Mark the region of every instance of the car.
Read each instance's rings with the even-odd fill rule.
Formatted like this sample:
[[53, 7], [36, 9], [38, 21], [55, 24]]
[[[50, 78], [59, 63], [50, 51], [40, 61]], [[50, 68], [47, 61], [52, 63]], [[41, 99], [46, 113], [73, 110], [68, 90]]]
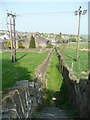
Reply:
[[63, 40], [62, 43], [68, 43], [68, 40]]

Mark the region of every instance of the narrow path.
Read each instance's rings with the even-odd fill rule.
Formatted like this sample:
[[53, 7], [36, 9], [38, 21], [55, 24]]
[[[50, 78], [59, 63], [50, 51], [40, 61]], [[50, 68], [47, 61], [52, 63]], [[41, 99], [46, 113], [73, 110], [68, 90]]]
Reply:
[[[54, 51], [54, 54], [53, 54], [51, 62], [49, 60], [50, 64], [48, 71], [49, 74], [47, 75], [48, 83], [49, 84], [47, 88], [48, 92], [46, 96], [47, 96], [47, 98], [49, 101], [49, 103], [45, 103], [47, 107], [42, 106], [44, 107], [42, 108], [41, 108], [34, 113], [33, 116], [33, 120], [35, 120], [37, 118], [39, 120], [39, 119], [44, 120], [42, 119], [49, 120], [54, 120], [52, 119], [59, 120], [57, 119], [62, 120], [62, 119], [65, 120], [74, 120], [70, 118], [69, 111], [61, 109], [61, 107], [59, 105], [60, 99], [59, 101], [60, 97], [59, 92], [60, 92], [60, 88], [62, 84], [62, 79], [63, 79], [61, 74], [60, 71], [59, 66], [59, 62], [57, 56], [57, 55]], [[52, 101], [53, 96], [55, 98], [57, 99], [54, 101]], [[43, 69], [42, 71], [41, 71], [43, 75], [45, 72]], [[51, 106], [50, 103], [51, 103], [53, 102], [53, 103]], [[51, 58], [52, 53], [50, 56]], [[45, 67], [47, 67], [46, 65]]]
[[63, 120], [67, 119], [68, 120], [74, 120], [70, 118], [66, 111], [63, 110], [57, 107], [47, 107], [45, 108], [44, 108], [39, 111], [36, 111], [38, 112], [34, 114], [33, 119], [33, 120], [37, 118], [43, 120], [43, 119], [48, 120], [53, 120], [55, 117], [55, 120], [59, 120], [57, 119], [61, 120], [63, 119]]

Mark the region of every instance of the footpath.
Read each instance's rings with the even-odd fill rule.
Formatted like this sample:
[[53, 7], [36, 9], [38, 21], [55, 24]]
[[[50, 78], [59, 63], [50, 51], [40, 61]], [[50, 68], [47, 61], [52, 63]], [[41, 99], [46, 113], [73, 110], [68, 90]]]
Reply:
[[[68, 115], [69, 111], [62, 109], [59, 105], [58, 108], [55, 101], [54, 104], [52, 106], [48, 105], [49, 106], [45, 107], [44, 106], [37, 110], [32, 116], [32, 120], [38, 119], [39, 120], [55, 120], [53, 119], [58, 120], [74, 120], [72, 119], [71, 119], [69, 113]], [[39, 75], [40, 73], [42, 77], [43, 80], [44, 78], [44, 81], [41, 82], [44, 82], [45, 80], [45, 77], [47, 72], [47, 68], [46, 70], [45, 67], [48, 68], [48, 66], [50, 63], [50, 61], [53, 55], [54, 51], [52, 51], [51, 54], [50, 53], [48, 58], [50, 59], [47, 59], [47, 62], [45, 60], [45, 64], [46, 63], [48, 63], [44, 65], [43, 63], [43, 65], [39, 67], [39, 73], [40, 71]]]
[[44, 108], [39, 111], [36, 111], [38, 112], [34, 114], [33, 119], [33, 120], [37, 118], [37, 119], [44, 120], [42, 119], [47, 120], [55, 120], [53, 119], [58, 120], [74, 120], [70, 118], [66, 111], [61, 109], [57, 107], [47, 107], [45, 108]]

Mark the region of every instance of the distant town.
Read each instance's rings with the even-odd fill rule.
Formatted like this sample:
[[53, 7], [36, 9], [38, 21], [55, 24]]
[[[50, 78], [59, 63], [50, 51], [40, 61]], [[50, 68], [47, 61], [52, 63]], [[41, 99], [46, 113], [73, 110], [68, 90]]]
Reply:
[[3, 119], [28, 119], [33, 120], [38, 119], [47, 119], [49, 120], [57, 118], [71, 120], [79, 120], [83, 118], [87, 119], [90, 118], [90, 57], [90, 42], [89, 35], [88, 22], [88, 16], [90, 13], [90, 3], [82, 2], [56, 2], [58, 1], [52, 2], [18, 2], [2, 2], [1, 9], [2, 15], [2, 19], [0, 16], [0, 59], [0, 93], [1, 97], [0, 104], [1, 111], [0, 112], [0, 118]]
[[[61, 43], [76, 42], [77, 40], [77, 35], [63, 34], [60, 32], [59, 34], [49, 33], [32, 32], [20, 32], [16, 31], [16, 49], [21, 48], [29, 48], [30, 44], [31, 37], [32, 35], [35, 39], [36, 48], [45, 48], [51, 45], [52, 45], [52, 46], [57, 44], [57, 45]], [[4, 30], [0, 30], [0, 49], [4, 49], [6, 50], [10, 49], [10, 44], [9, 46], [10, 42], [10, 35], [9, 31]], [[80, 40], [80, 42], [84, 42], [87, 41], [87, 35], [81, 35]]]

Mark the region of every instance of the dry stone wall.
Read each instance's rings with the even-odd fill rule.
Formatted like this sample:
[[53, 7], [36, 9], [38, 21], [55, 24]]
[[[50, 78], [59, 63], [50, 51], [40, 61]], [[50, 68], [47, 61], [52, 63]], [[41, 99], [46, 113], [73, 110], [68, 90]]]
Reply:
[[[38, 104], [37, 97], [38, 99], [38, 95], [40, 98], [39, 88], [38, 90], [35, 84], [37, 83], [33, 82], [28, 82], [28, 80], [24, 80], [22, 81], [18, 81], [14, 87], [9, 90], [7, 94], [3, 95], [3, 97], [1, 101], [2, 103], [2, 116], [0, 116], [4, 119], [5, 118], [9, 119], [18, 118], [22, 119], [20, 118], [31, 118], [31, 115], [32, 113], [36, 108]], [[42, 86], [37, 86], [40, 87]]]
[[78, 112], [78, 117], [81, 118], [90, 118], [90, 79], [81, 78], [79, 81], [76, 76], [74, 76], [73, 72], [68, 67], [65, 63], [60, 53], [58, 51], [58, 56], [61, 64], [60, 65], [63, 77], [63, 83], [65, 86], [67, 90], [68, 99], [71, 104], [72, 108]]
[[31, 82], [30, 82], [27, 80], [17, 81], [15, 86], [7, 90], [6, 93], [3, 93], [2, 98], [0, 102], [0, 107], [1, 109], [0, 114], [0, 118], [9, 120], [14, 118], [16, 119], [29, 118], [29, 120], [32, 118], [32, 114], [38, 107], [38, 106], [43, 104], [43, 89], [44, 81], [41, 81], [45, 79], [45, 77], [48, 67], [50, 60], [54, 51], [54, 49], [52, 49], [48, 54], [47, 58], [45, 60], [38, 68], [35, 73], [36, 75], [35, 79]]
[[35, 75], [36, 73], [36, 78], [38, 75], [38, 78], [43, 84], [44, 87], [46, 84], [46, 78], [45, 78], [48, 68], [50, 61], [55, 50], [54, 48], [52, 49], [51, 50], [48, 55], [44, 62], [42, 63], [44, 64], [39, 65], [39, 66], [36, 70]]

